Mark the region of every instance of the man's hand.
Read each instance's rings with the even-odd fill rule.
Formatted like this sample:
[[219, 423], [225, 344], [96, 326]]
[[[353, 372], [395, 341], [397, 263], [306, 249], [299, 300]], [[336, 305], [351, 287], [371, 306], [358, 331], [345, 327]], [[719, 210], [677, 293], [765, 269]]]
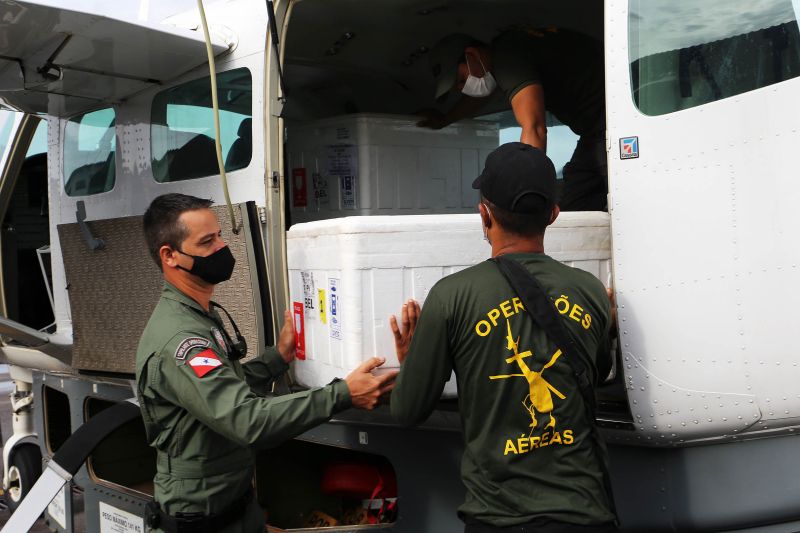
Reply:
[[372, 410], [378, 403], [381, 397], [391, 391], [394, 387], [398, 371], [389, 372], [380, 376], [373, 376], [372, 370], [384, 364], [386, 358], [373, 357], [363, 363], [347, 376], [345, 380], [351, 395], [352, 406], [361, 409]]
[[296, 334], [291, 313], [288, 309], [284, 311], [284, 323], [280, 331], [277, 345], [277, 349], [284, 361], [288, 364], [295, 358], [296, 348]]
[[398, 325], [397, 319], [393, 314], [390, 318], [390, 325], [395, 338], [396, 352], [398, 361], [402, 364], [406, 357], [421, 311], [419, 303], [411, 298], [407, 303], [402, 306], [401, 313], [402, 332]]
[[432, 129], [436, 130], [441, 129], [449, 124], [446, 119], [445, 115], [436, 109], [425, 109], [415, 113], [423, 117], [415, 124], [419, 127]]
[[610, 301], [611, 317], [611, 331], [610, 336], [612, 339], [618, 336], [618, 327], [617, 308], [615, 298], [615, 294], [612, 288], [606, 288], [607, 294]]

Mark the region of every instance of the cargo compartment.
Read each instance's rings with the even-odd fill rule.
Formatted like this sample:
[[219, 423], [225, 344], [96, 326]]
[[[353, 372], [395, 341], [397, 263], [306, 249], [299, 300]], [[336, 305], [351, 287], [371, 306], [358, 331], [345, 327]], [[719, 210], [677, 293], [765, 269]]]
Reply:
[[258, 454], [256, 478], [259, 502], [264, 510], [269, 532], [277, 533], [288, 531], [315, 531], [321, 528], [327, 531], [351, 531], [355, 529], [379, 529], [391, 527], [398, 514], [398, 491], [394, 468], [383, 456], [293, 439], [276, 448]]

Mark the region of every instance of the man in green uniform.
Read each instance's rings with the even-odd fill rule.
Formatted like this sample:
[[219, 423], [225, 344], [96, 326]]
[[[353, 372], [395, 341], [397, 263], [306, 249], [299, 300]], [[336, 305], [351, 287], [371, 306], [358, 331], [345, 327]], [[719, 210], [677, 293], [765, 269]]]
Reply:
[[[402, 331], [393, 316], [391, 322], [402, 367], [391, 400], [391, 413], [401, 424], [411, 426], [424, 420], [432, 412], [453, 369], [456, 375], [465, 446], [461, 472], [468, 496], [459, 511], [469, 533], [500, 531], [511, 532], [614, 531], [615, 514], [603, 481], [604, 454], [597, 453], [591, 438], [592, 425], [570, 365], [545, 332], [536, 327], [495, 262], [487, 261], [441, 279], [428, 293], [420, 316], [417, 302], [407, 302], [402, 311]], [[565, 265], [543, 254], [544, 229], [560, 214], [555, 201], [555, 172], [551, 161], [539, 150], [523, 143], [508, 143], [488, 156], [484, 170], [472, 186], [481, 190], [480, 217], [494, 257], [502, 255], [517, 261], [537, 278], [556, 307], [577, 350], [569, 355], [582, 358], [595, 386], [610, 370], [609, 336], [611, 324], [610, 303], [603, 285], [589, 273]]]
[[154, 480], [155, 506], [148, 508], [148, 525], [162, 531], [264, 532], [264, 517], [252, 493], [253, 459], [251, 448], [272, 447], [327, 420], [334, 414], [350, 407], [373, 409], [381, 395], [392, 389], [394, 374], [374, 377], [370, 371], [384, 362], [377, 357], [365, 363], [344, 379], [321, 388], [273, 398], [260, 395], [276, 377], [285, 372], [294, 356], [294, 332], [288, 311], [276, 346], [246, 364], [239, 363], [245, 349], [237, 333], [235, 340], [227, 333], [212, 300], [214, 285], [230, 278], [235, 260], [222, 238], [218, 220], [209, 208], [211, 201], [179, 194], [167, 194], [154, 199], [144, 216], [145, 237], [152, 256], [163, 273], [165, 281], [162, 295], [141, 337], [136, 360], [137, 391], [149, 443], [157, 449], [157, 473]]
[[487, 45], [467, 35], [455, 34], [443, 38], [431, 50], [430, 57], [438, 98], [455, 89], [463, 93], [460, 99], [448, 113], [433, 113], [419, 125], [438, 128], [475, 114], [486, 104], [497, 88], [502, 90], [522, 131], [520, 141], [546, 151], [547, 145], [546, 109], [580, 137], [571, 159], [564, 167], [564, 195], [559, 207], [566, 211], [585, 210], [605, 210], [607, 202], [607, 168], [605, 146], [605, 107], [603, 46], [601, 42], [573, 31], [558, 29], [538, 30], [518, 28], [504, 32]]

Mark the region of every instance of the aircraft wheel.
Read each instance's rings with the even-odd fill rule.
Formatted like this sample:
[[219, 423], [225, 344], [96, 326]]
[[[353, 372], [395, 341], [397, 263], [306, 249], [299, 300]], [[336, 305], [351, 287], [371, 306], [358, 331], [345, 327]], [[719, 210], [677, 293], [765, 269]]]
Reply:
[[5, 496], [6, 502], [11, 514], [18, 508], [22, 501], [31, 489], [42, 472], [42, 458], [38, 447], [31, 444], [23, 444], [13, 449], [10, 455], [8, 472], [9, 480], [9, 486]]

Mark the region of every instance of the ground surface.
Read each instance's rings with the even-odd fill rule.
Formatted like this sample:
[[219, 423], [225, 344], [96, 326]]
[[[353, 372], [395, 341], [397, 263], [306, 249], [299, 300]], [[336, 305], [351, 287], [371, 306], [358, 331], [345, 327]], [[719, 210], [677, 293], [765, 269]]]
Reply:
[[[0, 365], [0, 430], [2, 433], [2, 444], [12, 435], [12, 420], [11, 407], [9, 395], [13, 389], [13, 384], [9, 378], [7, 365]], [[10, 514], [2, 499], [0, 499], [0, 530], [10, 518]], [[40, 518], [29, 532], [34, 533], [46, 533], [51, 531], [47, 526], [44, 519]], [[82, 512], [75, 517], [74, 531], [81, 532], [85, 530]], [[80, 493], [75, 492], [72, 499], [78, 508], [82, 508], [82, 497]], [[0, 455], [0, 475], [2, 472], [2, 455]]]

